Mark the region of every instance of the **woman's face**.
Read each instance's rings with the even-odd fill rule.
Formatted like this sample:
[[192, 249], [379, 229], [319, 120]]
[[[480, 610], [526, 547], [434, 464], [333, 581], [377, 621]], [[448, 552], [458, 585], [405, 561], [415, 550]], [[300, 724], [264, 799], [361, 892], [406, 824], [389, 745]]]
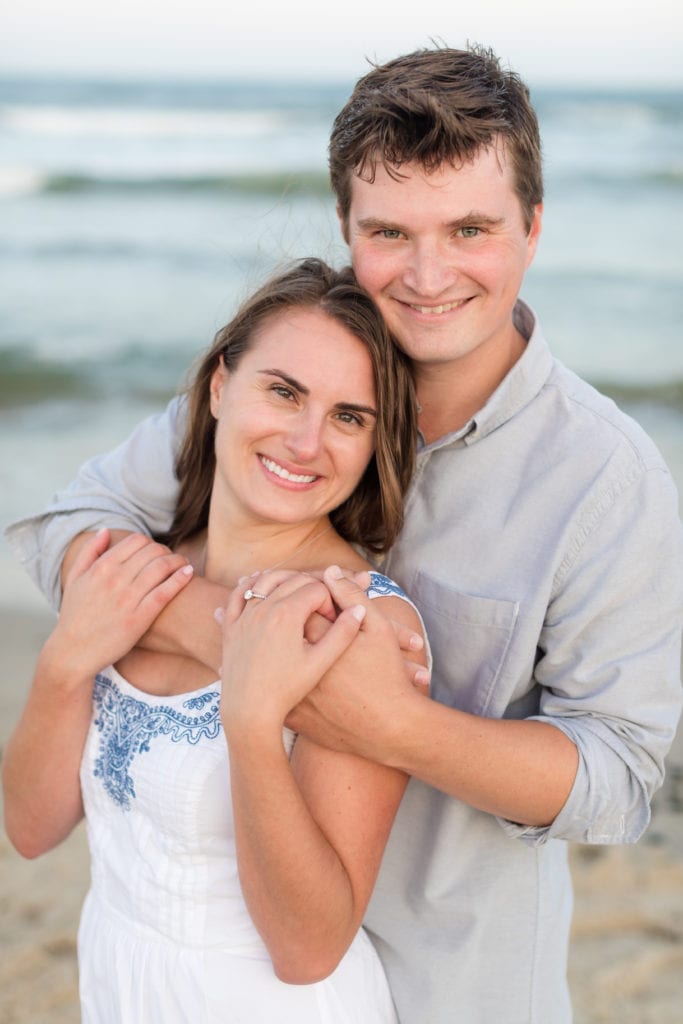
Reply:
[[345, 501], [359, 483], [375, 447], [376, 397], [371, 359], [365, 345], [346, 328], [319, 310], [295, 307], [275, 313], [260, 328], [234, 370], [227, 370], [221, 361], [211, 380], [211, 410], [216, 420], [216, 467], [212, 507], [243, 515], [252, 520], [293, 523], [311, 521], [325, 515]]

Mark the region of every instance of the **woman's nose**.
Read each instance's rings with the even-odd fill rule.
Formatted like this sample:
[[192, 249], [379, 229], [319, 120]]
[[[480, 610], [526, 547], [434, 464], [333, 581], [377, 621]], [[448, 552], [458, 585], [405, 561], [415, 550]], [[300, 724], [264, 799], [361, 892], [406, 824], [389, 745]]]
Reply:
[[320, 451], [322, 443], [322, 425], [319, 418], [307, 412], [298, 418], [291, 425], [285, 439], [285, 445], [295, 461], [308, 462], [317, 456]]

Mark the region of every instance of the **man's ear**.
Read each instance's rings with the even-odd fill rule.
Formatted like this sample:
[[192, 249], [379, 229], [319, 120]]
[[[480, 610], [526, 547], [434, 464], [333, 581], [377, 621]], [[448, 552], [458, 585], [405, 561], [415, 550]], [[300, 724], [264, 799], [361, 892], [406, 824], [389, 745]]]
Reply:
[[525, 264], [525, 270], [530, 266], [536, 253], [542, 229], [543, 204], [539, 203], [534, 207], [534, 211], [530, 228], [527, 238], [527, 254]]
[[348, 219], [344, 219], [339, 202], [336, 205], [336, 211], [340, 226], [340, 230], [344, 241], [347, 245], [349, 244], [348, 223]]
[[228, 377], [228, 372], [221, 357], [218, 362], [210, 380], [210, 409], [214, 418], [218, 420], [223, 389]]

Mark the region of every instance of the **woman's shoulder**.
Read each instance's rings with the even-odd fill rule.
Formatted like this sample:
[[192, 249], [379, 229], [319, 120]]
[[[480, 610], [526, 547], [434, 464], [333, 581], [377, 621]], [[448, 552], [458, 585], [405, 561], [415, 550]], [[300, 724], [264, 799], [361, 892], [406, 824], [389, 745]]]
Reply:
[[412, 604], [411, 600], [404, 590], [393, 580], [384, 574], [374, 569], [369, 569], [370, 584], [366, 590], [367, 596], [373, 599], [380, 597], [398, 597]]

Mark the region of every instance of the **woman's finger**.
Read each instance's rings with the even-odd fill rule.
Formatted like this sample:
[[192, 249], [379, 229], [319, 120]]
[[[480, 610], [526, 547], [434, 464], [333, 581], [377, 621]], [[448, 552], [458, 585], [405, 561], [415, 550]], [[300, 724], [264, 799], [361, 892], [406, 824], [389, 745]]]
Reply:
[[285, 599], [305, 587], [314, 586], [319, 598], [319, 603], [315, 610], [332, 622], [336, 617], [336, 611], [328, 590], [320, 578], [311, 574], [299, 572], [286, 571], [276, 573], [264, 572], [255, 577], [250, 577], [246, 592], [246, 600], [251, 601], [257, 601], [265, 598], [277, 600]]
[[95, 533], [87, 537], [79, 550], [66, 578], [66, 584], [84, 574], [91, 566], [107, 549], [109, 544], [110, 534], [108, 528], [102, 528]]

